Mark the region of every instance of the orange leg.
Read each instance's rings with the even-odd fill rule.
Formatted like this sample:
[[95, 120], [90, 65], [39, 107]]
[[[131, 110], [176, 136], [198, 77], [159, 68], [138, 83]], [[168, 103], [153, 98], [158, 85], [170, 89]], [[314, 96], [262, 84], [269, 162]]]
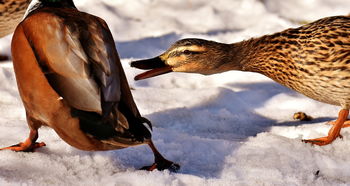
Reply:
[[45, 146], [46, 146], [46, 144], [42, 142], [40, 143], [36, 142], [36, 141], [38, 137], [38, 130], [35, 130], [31, 129], [30, 132], [29, 136], [25, 141], [25, 142], [14, 145], [8, 147], [2, 148], [0, 148], [0, 150], [10, 150], [18, 152], [34, 152], [35, 149], [38, 148]]
[[338, 137], [341, 137], [340, 132], [343, 125], [346, 121], [349, 114], [349, 110], [347, 109], [343, 109], [339, 112], [338, 117], [331, 129], [329, 130], [328, 135], [329, 136], [314, 139], [304, 140], [302, 141], [304, 142], [313, 144], [320, 145], [320, 146], [329, 144], [333, 141]]
[[10, 150], [18, 152], [34, 152], [35, 150], [36, 149], [41, 147], [46, 146], [46, 144], [42, 142], [41, 143], [37, 143], [36, 141], [38, 138], [38, 130], [42, 124], [39, 120], [37, 120], [32, 117], [27, 113], [26, 114], [27, 122], [30, 129], [30, 133], [28, 138], [25, 141], [18, 144], [3, 148], [0, 148], [0, 150]]
[[140, 169], [145, 170], [152, 171], [156, 169], [160, 170], [164, 170], [167, 169], [173, 172], [177, 172], [180, 168], [181, 167], [177, 164], [164, 158], [159, 152], [156, 148], [152, 141], [152, 139], [148, 144], [153, 152], [154, 154], [155, 159], [155, 163], [154, 163], [150, 166], [146, 166]]
[[[346, 120], [348, 121], [345, 121], [342, 127], [343, 128], [345, 128], [350, 127], [350, 120]], [[327, 124], [334, 125], [335, 125], [336, 121], [329, 121], [331, 122], [327, 122]]]

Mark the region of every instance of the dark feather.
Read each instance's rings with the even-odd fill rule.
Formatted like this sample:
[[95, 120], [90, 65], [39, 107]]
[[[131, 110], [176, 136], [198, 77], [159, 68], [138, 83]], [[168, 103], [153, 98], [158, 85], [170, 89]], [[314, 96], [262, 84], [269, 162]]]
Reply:
[[[42, 29], [46, 32], [48, 27], [55, 30], [51, 33], [44, 34], [46, 38], [40, 38], [45, 41], [40, 48], [36, 48], [32, 45], [34, 51], [38, 54], [40, 53], [41, 59], [37, 58], [50, 84], [58, 94], [62, 96], [64, 101], [72, 107], [72, 116], [79, 118], [82, 130], [98, 139], [122, 139], [120, 137], [134, 141], [142, 142], [146, 139], [150, 139], [151, 133], [142, 123], [151, 123], [146, 121], [140, 115], [132, 96], [116, 50], [113, 38], [105, 22], [100, 18], [84, 13], [80, 12], [75, 9], [51, 9], [41, 8], [33, 12], [37, 11], [44, 12], [51, 15], [50, 20]], [[38, 38], [31, 38], [31, 34], [27, 34], [28, 41], [37, 42]]]

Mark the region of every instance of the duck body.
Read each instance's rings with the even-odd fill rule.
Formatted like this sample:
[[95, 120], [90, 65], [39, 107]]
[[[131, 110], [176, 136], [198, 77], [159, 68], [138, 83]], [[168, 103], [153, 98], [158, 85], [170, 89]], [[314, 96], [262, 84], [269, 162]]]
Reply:
[[[112, 129], [120, 127], [125, 130], [129, 128], [127, 120], [119, 127], [118, 118], [125, 120], [125, 115], [118, 110], [119, 104], [124, 106], [132, 121], [143, 127], [141, 117], [137, 109], [133, 101], [128, 86], [116, 52], [111, 52], [116, 50], [111, 35], [105, 22], [99, 18], [76, 10], [49, 7], [40, 9], [31, 13], [18, 27], [13, 38], [12, 50], [15, 72], [21, 97], [29, 117], [54, 129], [64, 141], [75, 147], [83, 150], [109, 150], [113, 148], [119, 148], [127, 146], [109, 145], [108, 138], [116, 134], [108, 133], [108, 125]], [[149, 132], [145, 129], [145, 139], [139, 141], [130, 139], [130, 145], [136, 145], [146, 143], [151, 136]], [[88, 125], [85, 120], [96, 120], [101, 126]], [[22, 55], [21, 51], [28, 51], [32, 59], [28, 60], [27, 55]], [[106, 140], [106, 144], [94, 138]], [[106, 114], [106, 118], [99, 115]], [[107, 132], [103, 134], [102, 130], [107, 130]], [[96, 143], [101, 143], [96, 148]], [[106, 123], [101, 122], [105, 119]], [[34, 78], [26, 78], [32, 76]]]
[[297, 91], [315, 100], [349, 109], [350, 107], [350, 16], [336, 16], [323, 19], [307, 25], [298, 28], [290, 29], [275, 34], [249, 40], [242, 44], [254, 50], [244, 52], [250, 57], [241, 60], [242, 70], [261, 73], [281, 84]]
[[[321, 19], [317, 21], [295, 28], [288, 29], [277, 33], [247, 40], [231, 44], [227, 44], [193, 38], [181, 40], [172, 45], [166, 52], [155, 58], [132, 62], [131, 66], [142, 69], [152, 69], [135, 77], [136, 80], [147, 78], [170, 72], [183, 72], [200, 73], [205, 75], [219, 73], [231, 70], [236, 70], [260, 73], [283, 85], [299, 92], [313, 99], [326, 103], [342, 107], [342, 116], [344, 123], [338, 125], [347, 124], [346, 120], [350, 106], [350, 16], [334, 16]], [[330, 143], [328, 140], [327, 143], [319, 142], [314, 143], [321, 145]]]
[[156, 164], [147, 168], [151, 170], [157, 168], [161, 170], [172, 167], [175, 171], [179, 166], [165, 159], [156, 149], [151, 139], [151, 123], [141, 116], [134, 101], [117, 53], [113, 38], [106, 23], [100, 18], [77, 10], [72, 0], [40, 0], [36, 6], [16, 28], [12, 41], [12, 47], [13, 63], [19, 92], [25, 108], [30, 132], [29, 138], [24, 142], [4, 149], [9, 149], [17, 151], [32, 151], [37, 148], [44, 146], [46, 144], [35, 142], [38, 136], [38, 129], [42, 126], [48, 126], [55, 130], [62, 139], [72, 146], [82, 150], [96, 151], [118, 149], [147, 143], [151, 148], [155, 156]]

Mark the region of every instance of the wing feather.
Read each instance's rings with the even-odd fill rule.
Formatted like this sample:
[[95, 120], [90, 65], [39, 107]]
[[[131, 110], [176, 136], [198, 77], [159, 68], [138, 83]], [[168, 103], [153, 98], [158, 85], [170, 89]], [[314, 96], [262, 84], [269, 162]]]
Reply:
[[[116, 63], [119, 59], [115, 49], [113, 39], [108, 29], [100, 19], [94, 16], [85, 13], [77, 12], [69, 14], [59, 15], [44, 12], [44, 16], [39, 14], [41, 24], [34, 27], [29, 24], [26, 29], [26, 36], [33, 44], [32, 46], [40, 58], [39, 62], [43, 69], [46, 69], [45, 73], [51, 85], [72, 107], [85, 111], [91, 111], [100, 113], [105, 112], [103, 108], [106, 102], [112, 103], [113, 106], [118, 103], [120, 99], [120, 89], [119, 70]], [[29, 23], [31, 18], [23, 22], [24, 27], [27, 21]], [[35, 34], [37, 32], [46, 33], [41, 35]], [[32, 17], [39, 16], [36, 13]], [[110, 110], [105, 111], [110, 113]]]

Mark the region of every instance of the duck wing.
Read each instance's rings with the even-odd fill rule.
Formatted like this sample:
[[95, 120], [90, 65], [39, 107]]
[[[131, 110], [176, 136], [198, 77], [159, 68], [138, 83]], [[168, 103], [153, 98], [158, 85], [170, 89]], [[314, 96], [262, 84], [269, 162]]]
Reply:
[[[72, 115], [80, 118], [81, 129], [100, 139], [105, 139], [128, 132], [129, 133], [137, 133], [141, 127], [142, 131], [139, 136], [143, 138], [145, 136], [150, 137], [149, 131], [145, 132], [144, 122], [134, 102], [116, 50], [113, 38], [106, 23], [100, 18], [72, 9], [56, 11], [49, 11], [44, 8], [39, 12], [35, 12], [28, 17], [22, 24], [27, 38], [30, 42], [38, 60], [38, 62], [52, 87], [63, 99], [68, 104], [72, 107]], [[41, 19], [38, 25], [38, 20], [31, 22], [36, 19]]]

